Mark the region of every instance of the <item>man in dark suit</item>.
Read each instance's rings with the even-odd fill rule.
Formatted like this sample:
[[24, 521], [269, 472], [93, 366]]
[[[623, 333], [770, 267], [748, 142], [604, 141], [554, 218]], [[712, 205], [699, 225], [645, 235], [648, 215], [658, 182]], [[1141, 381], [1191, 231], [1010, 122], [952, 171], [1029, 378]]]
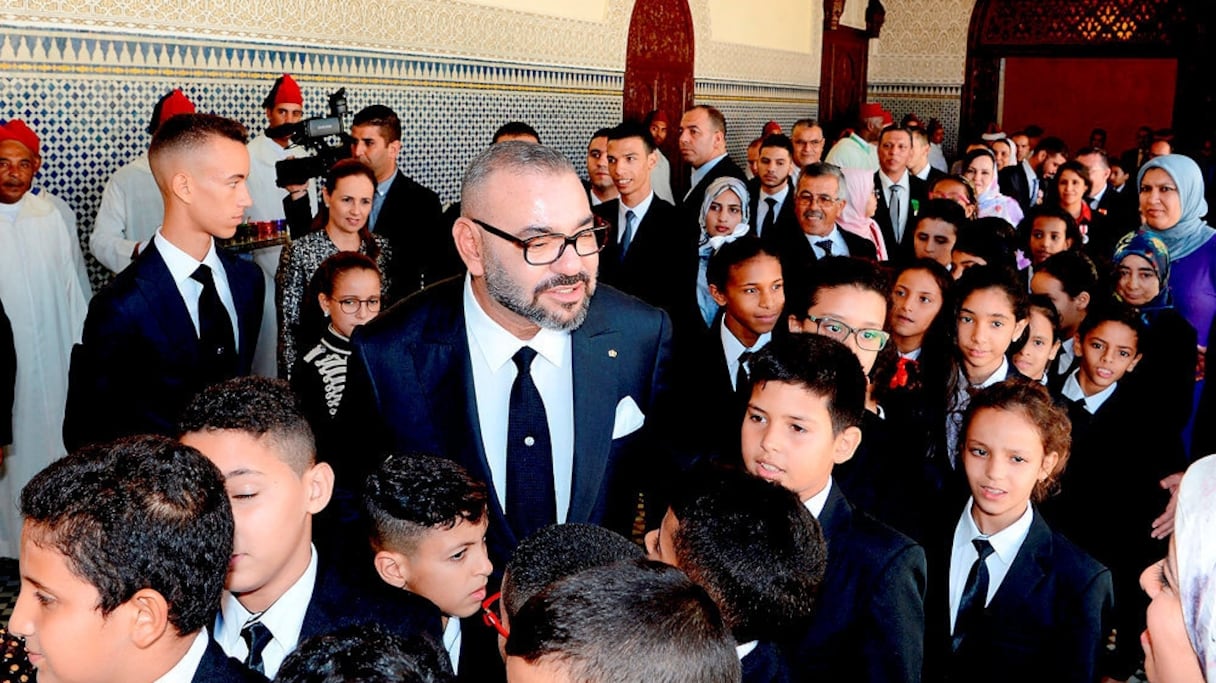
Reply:
[[[504, 567], [518, 541], [548, 522], [586, 522], [629, 528], [637, 511], [636, 457], [644, 453], [663, 418], [659, 413], [666, 389], [671, 329], [668, 315], [596, 281], [605, 228], [597, 226], [580, 182], [569, 160], [545, 146], [506, 141], [487, 149], [471, 162], [462, 186], [463, 213], [453, 228], [453, 238], [470, 274], [465, 279], [443, 283], [403, 303], [355, 332], [343, 410], [357, 445], [350, 451], [362, 459], [417, 450], [454, 459], [491, 489], [488, 542], [494, 567]], [[650, 460], [647, 480], [658, 480], [664, 467]]]
[[931, 143], [927, 131], [922, 127], [913, 127], [908, 129], [912, 137], [912, 151], [908, 164], [908, 169], [911, 175], [925, 182], [926, 188], [931, 187], [936, 180], [946, 176], [946, 173], [934, 167], [930, 163], [929, 155], [931, 150]]
[[911, 251], [911, 228], [915, 223], [915, 215], [919, 207], [927, 200], [928, 186], [926, 182], [909, 171], [908, 165], [912, 152], [912, 134], [909, 130], [900, 128], [887, 128], [880, 134], [878, 147], [879, 169], [874, 176], [874, 185], [878, 193], [878, 205], [874, 218], [879, 226], [890, 255], [894, 258]]
[[1030, 155], [1017, 165], [1006, 167], [998, 171], [999, 188], [1001, 193], [1014, 198], [1025, 212], [1039, 204], [1051, 204], [1054, 193], [1051, 183], [1058, 167], [1065, 162], [1068, 154], [1068, 146], [1058, 137], [1047, 137], [1040, 140]]
[[687, 222], [694, 226], [698, 224], [698, 216], [708, 185], [718, 177], [729, 176], [746, 181], [746, 175], [728, 156], [725, 143], [726, 127], [725, 119], [721, 112], [712, 106], [698, 105], [686, 111], [681, 119], [678, 144], [682, 159], [691, 167], [690, 188], [679, 205], [685, 214]]
[[244, 182], [249, 167], [244, 128], [239, 123], [211, 115], [191, 114], [172, 118], [158, 129], [148, 156], [164, 201], [165, 215], [162, 226], [138, 259], [92, 299], [81, 342], [73, 351], [64, 428], [64, 442], [70, 450], [85, 444], [138, 433], [174, 434], [179, 413], [193, 395], [209, 384], [250, 372], [262, 314], [265, 281], [258, 267], [218, 250], [213, 239], [231, 237], [251, 201]]
[[794, 210], [794, 186], [792, 179], [794, 146], [790, 139], [781, 134], [767, 136], [761, 143], [758, 160], [758, 175], [748, 183], [750, 199], [750, 215], [753, 219], [753, 233], [757, 235], [768, 245], [776, 244], [778, 235], [782, 233], [790, 234], [798, 231], [798, 223]]
[[846, 182], [842, 171], [836, 166], [825, 163], [815, 163], [804, 168], [798, 182], [794, 199], [795, 214], [799, 224], [799, 230], [779, 235], [777, 246], [782, 264], [787, 300], [798, 300], [805, 294], [810, 270], [818, 260], [830, 256], [850, 256], [873, 260], [877, 258], [876, 246], [867, 239], [840, 229], [836, 221], [846, 202]]
[[653, 192], [649, 177], [658, 153], [648, 130], [640, 124], [627, 122], [609, 131], [606, 150], [609, 170], [620, 197], [595, 206], [593, 212], [609, 225], [606, 244], [600, 256], [599, 278], [603, 282], [667, 311], [678, 331], [692, 327], [699, 315], [696, 306], [697, 248], [699, 232], [682, 220], [678, 210]]
[[[1092, 211], [1104, 217], [1104, 234], [1094, 234], [1092, 230], [1088, 237], [1087, 249], [1104, 260], [1108, 260], [1114, 252], [1115, 245], [1122, 236], [1136, 229], [1139, 224], [1138, 195], [1117, 193], [1110, 184], [1111, 168], [1107, 153], [1101, 148], [1084, 148], [1074, 157], [1087, 168], [1092, 190], [1087, 200]], [[1134, 202], [1128, 198], [1134, 198]]]
[[425, 633], [437, 638], [441, 634], [439, 609], [421, 597], [363, 578], [371, 573], [369, 554], [349, 553], [340, 565], [334, 554], [313, 547], [313, 517], [330, 503], [335, 478], [330, 464], [316, 461], [313, 434], [289, 385], [285, 381], [247, 376], [215, 385], [198, 395], [187, 408], [180, 423], [181, 442], [198, 450], [224, 475], [236, 527], [224, 591], [211, 631], [213, 637], [228, 655], [244, 662], [247, 667], [273, 678], [282, 662], [303, 640], [352, 625], [374, 623], [405, 638]]

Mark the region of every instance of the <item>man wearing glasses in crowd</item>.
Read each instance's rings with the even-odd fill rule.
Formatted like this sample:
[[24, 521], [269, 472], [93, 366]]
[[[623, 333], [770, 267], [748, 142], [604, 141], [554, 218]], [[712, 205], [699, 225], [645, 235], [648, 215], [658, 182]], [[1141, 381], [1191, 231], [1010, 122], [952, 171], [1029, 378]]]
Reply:
[[362, 449], [350, 451], [377, 459], [387, 453], [427, 452], [456, 460], [490, 489], [488, 543], [494, 567], [504, 567], [516, 544], [534, 531], [553, 522], [586, 522], [627, 530], [635, 516], [641, 483], [661, 481], [663, 465], [649, 461], [644, 482], [633, 459], [644, 455], [661, 427], [670, 353], [671, 323], [666, 314], [596, 281], [608, 227], [594, 217], [574, 167], [560, 153], [538, 144], [506, 142], [489, 147], [470, 163], [462, 183], [462, 213], [451, 230], [455, 245], [469, 271], [466, 277], [429, 288], [359, 329], [354, 338], [344, 410]]
[[825, 147], [824, 131], [814, 120], [809, 118], [796, 120], [790, 136], [794, 146], [794, 168], [791, 176], [796, 184], [802, 169], [811, 164], [819, 162], [822, 158]]

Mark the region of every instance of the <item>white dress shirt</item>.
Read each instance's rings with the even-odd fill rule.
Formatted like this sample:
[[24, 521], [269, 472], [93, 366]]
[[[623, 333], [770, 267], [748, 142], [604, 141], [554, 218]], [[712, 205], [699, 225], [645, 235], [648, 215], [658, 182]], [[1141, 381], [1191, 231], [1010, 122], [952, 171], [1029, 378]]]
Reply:
[[901, 225], [894, 225], [893, 229], [897, 244], [902, 242], [904, 233], [910, 217], [910, 209], [911, 205], [909, 173], [906, 169], [898, 181], [893, 181], [884, 173], [880, 171], [878, 175], [880, 181], [882, 193], [889, 210], [891, 199], [891, 188], [894, 184], [899, 186], [898, 200], [900, 204]]
[[[747, 352], [755, 353], [764, 347], [771, 338], [771, 332], [760, 335], [755, 344], [750, 347], [745, 347], [726, 326], [724, 314], [719, 324], [720, 330], [720, 337], [725, 356], [732, 389], [737, 390], [736, 382], [739, 365], [739, 358], [742, 353]], [[748, 372], [750, 377], [750, 367], [747, 367]]]
[[204, 628], [197, 633], [188, 651], [168, 672], [156, 679], [153, 683], [191, 683], [206, 651], [210, 637], [208, 631]]
[[916, 361], [918, 360], [924, 347], [920, 347], [911, 351], [907, 353], [899, 352], [897, 350], [898, 357]]
[[457, 617], [449, 616], [445, 627], [442, 634], [442, 640], [443, 646], [449, 658], [453, 673], [458, 674], [458, 669], [462, 643], [461, 619]]
[[[950, 458], [951, 465], [957, 468], [958, 456], [959, 438], [961, 434], [962, 423], [970, 400], [970, 395], [967, 390], [971, 384], [964, 372], [959, 369], [958, 387], [955, 398], [954, 408], [947, 413], [947, 447]], [[1007, 378], [1009, 370], [1009, 363], [1008, 358], [1004, 358], [998, 369], [979, 385], [974, 388], [980, 389], [988, 387], [1003, 381]]]
[[[317, 576], [317, 552], [312, 546], [310, 562], [306, 570], [286, 592], [258, 617], [271, 633], [272, 638], [262, 653], [265, 675], [273, 679], [285, 658], [296, 649], [307, 610], [312, 598]], [[248, 647], [241, 635], [241, 629], [255, 616], [232, 594], [225, 591], [216, 621], [214, 635], [216, 641], [228, 655], [243, 662], [249, 653]]]
[[1033, 206], [1038, 203], [1039, 179], [1037, 174], [1032, 167], [1027, 159], [1021, 162], [1020, 167], [1027, 180], [1029, 191], [1030, 205]]
[[1061, 394], [1066, 398], [1073, 401], [1082, 400], [1086, 411], [1092, 415], [1096, 413], [1100, 408], [1113, 394], [1119, 382], [1115, 382], [1105, 389], [1092, 395], [1086, 395], [1079, 382], [1080, 368], [1068, 377], [1061, 389]]
[[1056, 370], [1056, 375], [1064, 375], [1071, 369], [1076, 357], [1072, 336], [1063, 341], [1058, 352], [1058, 356]]
[[557, 523], [565, 522], [570, 505], [573, 467], [574, 429], [572, 362], [572, 344], [570, 334], [542, 328], [531, 340], [520, 340], [491, 319], [474, 297], [470, 276], [466, 276], [463, 306], [480, 430], [492, 481], [488, 482], [502, 508], [507, 509], [506, 473], [506, 452], [511, 389], [518, 372], [512, 358], [525, 344], [539, 352], [531, 366], [532, 377], [544, 404], [551, 443]]
[[1028, 503], [1023, 514], [1009, 526], [995, 534], [987, 537], [979, 530], [972, 516], [974, 499], [970, 499], [956, 527], [953, 540], [949, 574], [949, 600], [951, 633], [953, 633], [958, 611], [968, 575], [979, 555], [972, 543], [973, 539], [982, 538], [988, 540], [994, 551], [985, 562], [989, 576], [985, 607], [991, 602], [1008, 572], [1027, 536], [1033, 519], [1033, 507]]
[[626, 211], [632, 211], [635, 217], [632, 224], [633, 230], [633, 235], [630, 243], [637, 238], [640, 225], [649, 209], [655, 196], [653, 191], [637, 204], [631, 208], [625, 205], [623, 198], [618, 203], [617, 241], [620, 245], [624, 238], [626, 230]]
[[818, 521], [820, 517], [833, 485], [833, 481], [830, 475], [827, 483], [822, 490], [803, 502], [804, 506]]
[[851, 256], [848, 246], [838, 226], [833, 226], [831, 232], [825, 236], [812, 235], [804, 233], [815, 254], [817, 259], [825, 258], [827, 255], [824, 249], [817, 244], [824, 240], [829, 240], [832, 244], [832, 256]]
[[215, 287], [220, 300], [227, 312], [231, 322], [236, 349], [239, 353], [240, 347], [239, 325], [232, 293], [225, 270], [216, 250], [215, 241], [211, 240], [208, 251], [201, 262], [168, 241], [158, 228], [154, 236], [153, 240], [172, 277], [181, 296], [196, 330], [196, 334], [200, 334], [199, 325], [199, 300], [203, 291], [203, 285], [190, 276], [202, 265], [206, 265], [210, 268]]
[[779, 192], [772, 194], [766, 194], [762, 189], [758, 195], [759, 199], [757, 207], [757, 215], [754, 221], [756, 236], [763, 236], [761, 232], [766, 220], [769, 209], [768, 199], [775, 199], [776, 203], [773, 208], [774, 214], [774, 224], [782, 209], [789, 194], [789, 182], [783, 184]]

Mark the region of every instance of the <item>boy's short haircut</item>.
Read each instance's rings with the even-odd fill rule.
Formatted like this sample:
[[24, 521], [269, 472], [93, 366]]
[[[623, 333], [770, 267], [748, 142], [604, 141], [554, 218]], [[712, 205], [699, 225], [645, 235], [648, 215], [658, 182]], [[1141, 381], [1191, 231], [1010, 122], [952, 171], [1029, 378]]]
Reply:
[[669, 507], [679, 523], [673, 543], [678, 566], [711, 595], [739, 644], [755, 640], [774, 640], [813, 612], [816, 593], [824, 574], [827, 559], [824, 537], [817, 521], [792, 491], [737, 470], [696, 472], [680, 483]]
[[1122, 324], [1131, 329], [1137, 335], [1137, 350], [1139, 350], [1146, 330], [1146, 326], [1141, 315], [1137, 309], [1125, 303], [1113, 300], [1104, 300], [1098, 305], [1092, 306], [1088, 309], [1085, 317], [1078, 326], [1077, 337], [1084, 342], [1086, 336], [1102, 323], [1111, 322]]
[[1044, 500], [1058, 488], [1059, 478], [1068, 462], [1071, 444], [1072, 425], [1066, 409], [1055, 402], [1046, 388], [1040, 382], [1019, 378], [1011, 378], [980, 390], [972, 397], [965, 414], [960, 434], [959, 452], [963, 453], [967, 433], [974, 415], [981, 409], [992, 409], [1021, 412], [1038, 430], [1045, 456], [1053, 452], [1057, 453], [1059, 458], [1054, 468], [1047, 478], [1036, 483], [1031, 494], [1031, 500], [1036, 503]]
[[639, 122], [627, 119], [608, 131], [607, 140], [609, 142], [633, 138], [638, 138], [642, 141], [647, 154], [654, 151], [657, 147], [654, 139], [650, 132], [648, 127]]
[[529, 600], [511, 621], [511, 633], [506, 644], [506, 654], [532, 663], [544, 658], [567, 672], [570, 680], [588, 683], [611, 683], [640, 680], [649, 683], [735, 683], [740, 680], [741, 670], [735, 642], [710, 597], [678, 569], [658, 562], [641, 561], [591, 568], [557, 582]]
[[150, 144], [148, 155], [151, 168], [159, 186], [169, 181], [164, 166], [167, 159], [183, 152], [197, 149], [214, 138], [226, 139], [243, 144], [248, 141], [247, 130], [242, 124], [234, 120], [210, 114], [198, 113], [173, 115], [156, 129]]
[[1020, 243], [1024, 246], [1028, 245], [1030, 236], [1036, 221], [1043, 219], [1053, 219], [1062, 222], [1065, 227], [1065, 238], [1072, 242], [1072, 251], [1080, 250], [1084, 241], [1079, 225], [1074, 217], [1058, 205], [1039, 205], [1028, 210], [1017, 228]]
[[276, 683], [346, 683], [353, 680], [362, 683], [452, 683], [455, 679], [441, 662], [442, 654], [430, 640], [419, 636], [407, 639], [385, 630], [377, 624], [362, 624], [342, 628], [333, 632], [307, 639], [285, 659], [275, 678]]
[[926, 219], [936, 219], [947, 223], [955, 227], [956, 232], [966, 224], [968, 219], [962, 206], [952, 200], [941, 198], [943, 199], [930, 199], [922, 204], [920, 211], [916, 214], [914, 228]]
[[825, 400], [832, 420], [833, 431], [838, 434], [850, 427], [860, 427], [865, 408], [866, 392], [866, 379], [856, 355], [841, 342], [819, 334], [803, 333], [774, 338], [752, 358], [751, 381], [756, 388], [770, 381], [794, 385]]
[[779, 260], [779, 256], [764, 244], [762, 240], [751, 235], [745, 235], [732, 242], [728, 242], [711, 255], [706, 268], [706, 277], [707, 283], [713, 285], [721, 292], [725, 292], [732, 268], [748, 260], [763, 254]]
[[373, 126], [379, 128], [380, 132], [386, 143], [402, 140], [402, 127], [398, 115], [390, 108], [384, 105], [377, 104], [368, 106], [356, 113], [352, 120], [351, 128], [363, 126]]
[[789, 137], [780, 133], [775, 133], [762, 138], [760, 142], [759, 148], [762, 153], [764, 149], [773, 147], [786, 150], [790, 155], [792, 161], [794, 154], [793, 143]]
[[371, 523], [371, 542], [374, 549], [412, 553], [423, 536], [431, 530], [453, 528], [462, 520], [475, 524], [485, 518], [488, 499], [486, 484], [472, 478], [462, 466], [449, 459], [419, 454], [388, 456], [367, 479], [363, 505]]
[[792, 304], [787, 300], [787, 309], [800, 320], [806, 320], [809, 311], [816, 303], [818, 294], [821, 290], [849, 286], [876, 293], [886, 302], [889, 297], [889, 285], [887, 276], [875, 263], [862, 259], [843, 256], [836, 256], [819, 260], [811, 270], [805, 290], [800, 299]]
[[298, 474], [302, 474], [316, 462], [314, 435], [298, 400], [287, 381], [256, 376], [248, 376], [231, 379], [208, 387], [193, 399], [186, 408], [179, 425], [180, 433], [230, 431], [244, 433], [256, 439], [266, 438], [279, 456]]
[[537, 131], [530, 124], [520, 121], [510, 121], [500, 126], [494, 133], [492, 137], [492, 144], [497, 143], [502, 137], [511, 137], [515, 138], [527, 136], [534, 137], [539, 145], [541, 140]]
[[212, 622], [221, 597], [232, 553], [234, 524], [223, 477], [216, 467], [195, 449], [163, 436], [135, 436], [104, 444], [90, 445], [47, 466], [26, 485], [20, 496], [21, 513], [27, 525], [33, 525], [33, 542], [62, 554], [71, 572], [98, 590], [100, 614], [107, 616], [142, 589], [156, 590], [168, 603], [168, 620], [180, 636], [196, 633]]
[[642, 559], [645, 553], [638, 546], [619, 534], [604, 528], [589, 524], [568, 523], [550, 525], [539, 530], [518, 545], [506, 567], [502, 588], [502, 606], [510, 620], [529, 599], [553, 583], [567, 576], [595, 567], [626, 561]]
[[1099, 276], [1094, 262], [1083, 253], [1074, 249], [1051, 255], [1035, 268], [1036, 273], [1045, 273], [1059, 281], [1063, 289], [1071, 298], [1075, 298], [1085, 291], [1095, 298], [1098, 294]]

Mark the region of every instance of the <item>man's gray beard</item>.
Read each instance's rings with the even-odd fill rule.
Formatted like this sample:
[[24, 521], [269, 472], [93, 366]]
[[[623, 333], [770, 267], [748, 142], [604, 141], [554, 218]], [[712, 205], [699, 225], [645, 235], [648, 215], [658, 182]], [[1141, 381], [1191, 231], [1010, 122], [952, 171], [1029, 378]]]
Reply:
[[[485, 254], [485, 281], [488, 292], [493, 299], [506, 308], [543, 328], [561, 332], [567, 332], [575, 330], [582, 325], [588, 314], [590, 300], [594, 293], [594, 287], [590, 277], [584, 272], [574, 275], [558, 275], [544, 281], [537, 286], [530, 296], [513, 280], [487, 250]], [[578, 305], [578, 311], [574, 316], [568, 319], [557, 318], [540, 304], [538, 297], [541, 292], [556, 287], [569, 286], [582, 283], [586, 286], [586, 295], [580, 303], [571, 305], [567, 310]]]

